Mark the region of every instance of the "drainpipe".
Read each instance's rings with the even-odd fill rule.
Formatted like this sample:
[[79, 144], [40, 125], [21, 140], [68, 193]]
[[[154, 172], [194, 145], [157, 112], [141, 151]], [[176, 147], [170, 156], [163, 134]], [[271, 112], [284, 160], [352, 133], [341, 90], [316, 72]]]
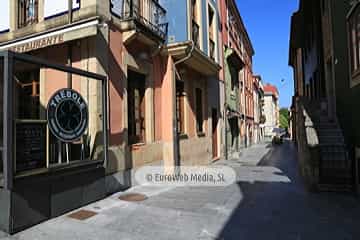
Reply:
[[[73, 22], [72, 5], [73, 0], [68, 0], [68, 24], [71, 24]], [[70, 41], [68, 44], [68, 50], [67, 65], [71, 67], [72, 65], [72, 44]], [[69, 73], [67, 75], [67, 84], [68, 88], [72, 88], [72, 75], [73, 74]]]
[[176, 68], [177, 65], [184, 62], [192, 57], [193, 52], [195, 48], [195, 44], [191, 39], [191, 48], [188, 54], [183, 58], [173, 63], [173, 82], [174, 86], [173, 88], [173, 92], [175, 92], [175, 100], [173, 104], [173, 109], [176, 111], [173, 111], [173, 130], [174, 142], [173, 140], [174, 147], [174, 151], [175, 157], [174, 162], [176, 167], [180, 167], [181, 163], [180, 162], [180, 155], [179, 142], [179, 138], [177, 129], [177, 125], [176, 106], [176, 74], [180, 79], [180, 76]]
[[[223, 116], [224, 122], [224, 142], [225, 146], [224, 150], [225, 160], [228, 160], [228, 142], [227, 135], [228, 137], [227, 131], [228, 127], [227, 118], [226, 112], [227, 113], [226, 95], [226, 88], [224, 91], [225, 95], [224, 93], [225, 99], [224, 108], [223, 112], [224, 111], [223, 115], [224, 117]], [[226, 87], [226, 82], [225, 84], [225, 89]]]
[[[246, 74], [246, 69], [244, 69], [243, 76], [244, 81], [243, 86], [242, 92], [244, 97], [244, 117], [245, 133], [245, 140], [244, 138], [245, 142], [244, 144], [245, 146], [243, 147], [247, 148], [247, 141], [248, 143], [247, 134], [247, 112], [246, 114], [247, 108], [247, 103], [246, 90], [245, 92], [247, 80], [246, 78], [248, 74]], [[240, 135], [240, 140], [241, 138], [241, 133]]]
[[223, 52], [223, 56], [224, 62], [223, 60], [223, 65], [224, 91], [224, 108], [223, 112], [224, 126], [224, 143], [225, 147], [224, 150], [225, 160], [228, 160], [228, 132], [227, 134], [228, 127], [227, 110], [227, 82], [225, 70], [226, 61], [225, 54], [226, 52], [224, 47]]
[[[72, 43], [70, 42], [66, 45], [68, 45], [67, 60], [67, 64], [70, 68], [72, 65]], [[69, 26], [73, 21], [72, 16], [72, 0], [68, 0], [68, 22]], [[65, 144], [66, 150], [66, 156], [67, 162], [69, 162], [71, 154], [71, 145], [68, 143]], [[58, 149], [59, 147], [58, 156], [58, 162], [61, 163], [62, 163], [62, 145], [61, 141], [58, 141]], [[72, 75], [73, 74], [69, 73], [67, 75], [67, 86], [68, 88], [72, 88]]]
[[72, 4], [73, 0], [68, 0], [68, 22], [70, 25], [73, 21], [72, 10]]

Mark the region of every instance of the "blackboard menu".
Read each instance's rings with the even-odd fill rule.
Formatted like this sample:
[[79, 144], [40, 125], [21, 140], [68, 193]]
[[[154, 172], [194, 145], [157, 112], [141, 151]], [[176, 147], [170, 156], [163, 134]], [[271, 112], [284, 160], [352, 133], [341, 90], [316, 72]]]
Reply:
[[46, 167], [46, 122], [17, 122], [16, 125], [16, 172], [31, 170]]

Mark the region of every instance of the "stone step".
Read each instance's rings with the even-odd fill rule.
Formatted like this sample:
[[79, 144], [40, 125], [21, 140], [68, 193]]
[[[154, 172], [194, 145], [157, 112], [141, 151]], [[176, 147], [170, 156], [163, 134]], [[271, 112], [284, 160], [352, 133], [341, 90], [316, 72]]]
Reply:
[[350, 184], [318, 184], [318, 187], [319, 191], [324, 192], [352, 192], [353, 190], [353, 186]]
[[328, 135], [318, 134], [319, 139], [321, 140], [335, 142], [344, 142], [344, 138], [342, 136], [338, 136]]
[[317, 131], [318, 136], [324, 138], [331, 138], [329, 139], [337, 138], [344, 139], [342, 134], [339, 132], [333, 132], [329, 131], [331, 132], [321, 131]]
[[329, 137], [319, 137], [319, 143], [322, 144], [344, 144], [344, 139], [342, 138], [337, 137], [333, 138]]
[[322, 129], [340, 129], [337, 123], [329, 122], [314, 122], [314, 124], [315, 128]]
[[319, 136], [330, 137], [340, 137], [342, 138], [343, 136], [342, 131], [338, 129], [319, 129], [317, 132]]
[[323, 145], [320, 147], [320, 151], [323, 155], [330, 154], [344, 154], [342, 155], [347, 156], [347, 151], [344, 145], [345, 144], [340, 143], [337, 146], [333, 144], [331, 145], [326, 145], [328, 146]]

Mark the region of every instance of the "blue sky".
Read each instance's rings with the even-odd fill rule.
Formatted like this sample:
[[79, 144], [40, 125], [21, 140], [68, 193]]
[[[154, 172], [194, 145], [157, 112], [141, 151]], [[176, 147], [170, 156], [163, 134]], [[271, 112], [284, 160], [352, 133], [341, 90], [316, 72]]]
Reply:
[[[291, 98], [293, 94], [293, 74], [292, 70], [288, 65], [289, 34], [290, 32], [290, 20], [292, 13], [298, 9], [298, 0], [236, 0], [237, 4], [255, 51], [255, 55], [253, 59], [253, 68], [254, 74], [261, 74], [264, 83], [271, 83], [278, 87], [280, 94], [280, 107], [289, 107], [291, 103]], [[282, 83], [282, 79], [286, 80]]]

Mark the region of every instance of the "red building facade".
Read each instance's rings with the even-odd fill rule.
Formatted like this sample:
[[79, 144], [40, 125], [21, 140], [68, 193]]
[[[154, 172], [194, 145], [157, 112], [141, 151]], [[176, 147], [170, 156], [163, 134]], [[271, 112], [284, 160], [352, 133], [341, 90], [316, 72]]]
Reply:
[[[253, 137], [254, 117], [253, 84], [252, 58], [254, 54], [254, 50], [245, 26], [243, 22], [239, 11], [234, 0], [220, 0], [221, 23], [222, 29], [222, 39], [224, 52], [224, 67], [223, 76], [227, 85], [225, 92], [228, 106], [234, 105], [233, 101], [236, 101], [236, 107], [228, 110], [238, 112], [238, 119], [237, 119], [239, 143], [239, 147], [245, 147], [250, 145]], [[230, 128], [231, 133], [232, 135], [234, 131]]]

